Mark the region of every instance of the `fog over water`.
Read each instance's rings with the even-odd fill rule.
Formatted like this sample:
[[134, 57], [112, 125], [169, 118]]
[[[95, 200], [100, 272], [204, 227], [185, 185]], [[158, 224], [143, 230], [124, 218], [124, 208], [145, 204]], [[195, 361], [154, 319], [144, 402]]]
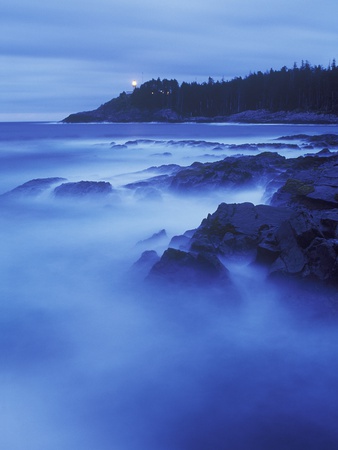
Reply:
[[[8, 450], [205, 450], [338, 449], [338, 325], [336, 317], [317, 313], [305, 305], [296, 309], [290, 307], [283, 286], [276, 287], [266, 281], [264, 273], [232, 262], [229, 267], [233, 281], [240, 290], [240, 298], [233, 298], [231, 292], [211, 289], [170, 289], [166, 286], [148, 286], [129, 270], [145, 249], [155, 249], [161, 255], [173, 236], [194, 228], [222, 202], [262, 202], [263, 186], [251, 191], [219, 191], [186, 196], [160, 192], [159, 196], [149, 197], [124, 187], [127, 183], [148, 178], [158, 172], [145, 169], [166, 164], [189, 165], [195, 161], [214, 161], [239, 152], [234, 150], [216, 150], [201, 141], [233, 144], [271, 142], [277, 137], [300, 134], [338, 133], [335, 126], [158, 124], [117, 124], [77, 125], [0, 123], [0, 195], [32, 179], [60, 177], [71, 181], [108, 181], [115, 190], [107, 197], [60, 198], [53, 195], [54, 184], [43, 191], [0, 197], [0, 250], [0, 448]], [[141, 243], [162, 229], [166, 229], [167, 237], [153, 244]], [[287, 156], [296, 156], [296, 150], [287, 149], [280, 152]]]

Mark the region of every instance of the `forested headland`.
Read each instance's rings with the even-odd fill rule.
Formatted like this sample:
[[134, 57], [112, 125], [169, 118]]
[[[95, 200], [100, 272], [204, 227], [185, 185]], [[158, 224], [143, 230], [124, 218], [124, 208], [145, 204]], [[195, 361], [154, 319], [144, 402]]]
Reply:
[[338, 68], [335, 60], [326, 68], [319, 66], [313, 66], [307, 61], [303, 61], [299, 67], [295, 63], [292, 69], [284, 67], [279, 70], [252, 73], [245, 77], [237, 77], [231, 80], [214, 81], [210, 76], [208, 81], [203, 83], [191, 82], [184, 82], [180, 84], [174, 79], [152, 79], [135, 88], [131, 93], [123, 92], [116, 98], [102, 105], [96, 110], [71, 115], [64, 121], [73, 122], [103, 121], [158, 120], [177, 121], [200, 118], [208, 120], [225, 119], [229, 116], [247, 111], [264, 111], [274, 113], [282, 111], [287, 112], [301, 112], [331, 115], [338, 115]]

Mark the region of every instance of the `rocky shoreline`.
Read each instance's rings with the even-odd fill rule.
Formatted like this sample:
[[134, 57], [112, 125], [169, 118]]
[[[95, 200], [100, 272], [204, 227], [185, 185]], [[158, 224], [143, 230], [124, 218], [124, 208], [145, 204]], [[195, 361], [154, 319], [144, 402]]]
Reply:
[[[283, 137], [267, 144], [246, 144], [234, 145], [200, 141], [160, 141], [163, 146], [188, 146], [215, 151], [229, 149], [242, 152], [234, 156], [229, 156], [215, 162], [197, 162], [185, 167], [173, 164], [151, 167], [142, 173], [139, 181], [122, 186], [122, 191], [131, 193], [137, 201], [161, 201], [163, 194], [186, 196], [196, 196], [218, 192], [248, 190], [264, 186], [264, 204], [256, 205], [249, 203], [220, 203], [217, 209], [206, 217], [197, 228], [172, 238], [168, 247], [162, 254], [156, 254], [158, 239], [167, 237], [165, 230], [142, 242], [143, 253], [131, 272], [152, 283], [168, 283], [172, 286], [217, 286], [227, 290], [233, 289], [228, 267], [234, 260], [264, 270], [267, 280], [284, 280], [283, 283], [301, 283], [311, 289], [331, 289], [334, 307], [338, 306], [338, 135], [328, 134], [315, 136], [301, 135]], [[103, 205], [122, 201], [121, 189], [113, 187], [108, 181], [81, 181], [73, 182], [59, 177], [31, 180], [0, 196], [0, 201], [11, 202], [37, 198], [46, 193], [57, 201], [90, 201]], [[287, 158], [276, 152], [282, 149], [310, 151], [303, 156]], [[153, 145], [153, 141], [127, 141], [123, 147], [134, 147], [138, 145]], [[256, 155], [245, 155], [245, 150], [256, 151]], [[110, 148], [116, 148], [113, 142]]]
[[[167, 282], [172, 285], [187, 286], [197, 285], [220, 286], [228, 290], [231, 286], [227, 263], [242, 261], [250, 265], [262, 268], [265, 272], [268, 280], [283, 280], [288, 283], [294, 282], [305, 283], [313, 289], [313, 282], [318, 289], [328, 288], [332, 290], [336, 309], [338, 301], [338, 154], [326, 148], [314, 154], [302, 157], [287, 159], [275, 153], [264, 152], [256, 156], [244, 156], [237, 158], [226, 158], [222, 161], [206, 164], [195, 164], [166, 177], [166, 185], [169, 190], [186, 192], [209, 188], [216, 189], [221, 186], [236, 188], [246, 186], [253, 187], [263, 180], [266, 185], [266, 197], [271, 199], [264, 205], [254, 205], [250, 203], [227, 204], [222, 202], [215, 212], [205, 218], [197, 229], [173, 238], [162, 256], [151, 254], [151, 265], [145, 252], [138, 263], [148, 267], [147, 282]], [[160, 183], [163, 187], [163, 181], [155, 177], [148, 185], [154, 187]], [[324, 142], [335, 136], [326, 136], [311, 138]], [[332, 142], [331, 149], [337, 148], [337, 142]]]
[[110, 108], [103, 104], [102, 106], [92, 111], [86, 111], [73, 114], [62, 120], [63, 123], [81, 123], [114, 122], [118, 123], [139, 122], [158, 122], [181, 123], [187, 122], [208, 123], [267, 123], [276, 124], [280, 123], [293, 124], [338, 124], [338, 116], [319, 112], [293, 111], [281, 111], [273, 112], [266, 110], [250, 110], [227, 116], [204, 117], [202, 116], [181, 116], [172, 109], [144, 110], [136, 108], [122, 109]]

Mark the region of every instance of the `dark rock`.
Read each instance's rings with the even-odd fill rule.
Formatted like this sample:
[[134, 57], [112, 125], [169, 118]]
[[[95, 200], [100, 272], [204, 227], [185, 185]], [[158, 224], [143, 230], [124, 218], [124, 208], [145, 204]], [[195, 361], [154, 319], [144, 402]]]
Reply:
[[332, 153], [328, 148], [324, 148], [320, 151], [316, 153], [318, 154], [315, 155], [319, 156], [323, 156], [325, 157], [331, 155]]
[[337, 240], [328, 240], [321, 238], [315, 238], [307, 250], [307, 254], [309, 275], [311, 275], [320, 280], [333, 280], [338, 284], [338, 244]]
[[235, 204], [229, 204], [221, 203], [214, 214], [209, 214], [194, 233], [189, 242], [189, 236], [185, 236], [185, 240], [177, 239], [177, 245], [186, 251], [175, 253], [165, 253], [160, 262], [163, 266], [157, 266], [163, 278], [167, 276], [173, 281], [178, 281], [183, 277], [192, 280], [202, 267], [197, 265], [198, 255], [219, 256], [236, 260], [245, 259], [267, 268], [270, 276], [298, 277], [300, 279], [311, 279], [333, 283], [337, 280], [337, 258], [338, 242], [336, 238], [338, 222], [338, 209], [323, 212], [318, 211], [294, 210], [287, 208], [280, 208], [264, 205], [255, 206], [251, 203]]
[[272, 197], [271, 204], [278, 206], [288, 206], [293, 208], [302, 207], [312, 210], [323, 210], [338, 207], [338, 155], [333, 155], [326, 158], [316, 156], [303, 158], [298, 158], [294, 161], [290, 161], [290, 166], [287, 171], [283, 176], [284, 183]]
[[280, 255], [278, 259], [274, 262], [271, 268], [271, 273], [276, 271], [280, 271], [289, 274], [300, 274], [304, 268], [306, 261], [303, 250], [298, 246], [296, 238], [293, 233], [293, 229], [289, 221], [287, 221], [277, 230], [276, 236], [280, 251]]
[[251, 187], [261, 185], [266, 183], [280, 173], [280, 168], [285, 164], [285, 158], [276, 153], [266, 152], [255, 156], [228, 157], [223, 160], [212, 163], [195, 163], [188, 167], [181, 170], [174, 175], [171, 179], [170, 189], [176, 191], [183, 191], [187, 192], [195, 190], [220, 188]]
[[308, 136], [307, 139], [308, 142], [313, 144], [317, 147], [323, 147], [338, 148], [338, 135], [334, 134], [324, 134], [320, 135]]
[[240, 257], [238, 256], [254, 259], [256, 255], [258, 244], [266, 239], [265, 247], [267, 247], [267, 243], [276, 228], [286, 219], [290, 217], [292, 211], [282, 208], [276, 208], [266, 205], [261, 205], [255, 206], [251, 203], [233, 204], [221, 203], [214, 214], [210, 215], [202, 221], [201, 225], [194, 234], [191, 241], [191, 250], [196, 251], [203, 251], [216, 252], [227, 257], [233, 256]]
[[271, 274], [281, 273], [291, 275], [296, 275], [302, 278], [313, 278], [319, 280], [327, 280], [334, 281], [337, 271], [337, 241], [333, 240], [325, 239], [321, 231], [322, 225], [320, 221], [316, 222], [309, 212], [302, 211], [296, 213], [287, 221], [281, 224], [276, 233], [276, 237], [280, 251], [278, 259], [271, 265], [270, 270]]
[[[136, 189], [140, 187], [149, 187], [183, 193], [189, 193], [219, 189], [252, 188], [266, 186], [265, 199], [275, 206], [304, 206], [308, 208], [323, 209], [337, 205], [337, 174], [338, 154], [316, 155], [287, 159], [277, 153], [264, 152], [257, 155], [235, 156], [227, 157], [220, 161], [204, 163], [196, 162], [187, 167], [180, 167], [176, 165], [167, 165], [149, 168], [148, 172], [158, 172], [159, 175], [129, 184], [125, 187], [132, 189]], [[168, 141], [166, 145], [187, 145], [195, 147], [201, 146], [205, 147], [210, 144], [215, 147], [215, 143], [209, 143], [202, 141]], [[140, 141], [130, 141], [127, 145], [138, 145]], [[243, 148], [251, 148], [251, 144], [245, 144]], [[233, 147], [222, 143], [223, 148]], [[286, 144], [274, 144], [279, 147]], [[274, 148], [272, 143], [269, 147]]]
[[201, 252], [196, 254], [170, 248], [165, 251], [160, 260], [152, 268], [147, 279], [152, 280], [160, 279], [170, 283], [180, 285], [204, 285], [210, 282], [229, 282], [228, 271], [220, 261], [216, 255], [205, 252]]
[[113, 189], [110, 183], [101, 181], [100, 182], [92, 181], [82, 181], [76, 182], [64, 183], [54, 189], [54, 193], [56, 197], [76, 197], [99, 196], [105, 196], [113, 193]]
[[275, 262], [277, 258], [278, 258], [280, 254], [280, 250], [278, 244], [276, 240], [264, 240], [257, 245], [257, 252], [256, 256], [255, 263], [259, 265], [268, 266]]
[[338, 209], [330, 209], [332, 210], [325, 211], [321, 214], [320, 214], [319, 218], [321, 227], [320, 228], [325, 238], [330, 239], [338, 239]]
[[[272, 205], [254, 205], [250, 203], [234, 204], [220, 204], [216, 211], [208, 216], [192, 234], [174, 237], [169, 248], [151, 270], [149, 277], [166, 279], [173, 283], [184, 283], [197, 284], [199, 281], [213, 283], [224, 276], [224, 266], [218, 258], [243, 258], [267, 268], [270, 278], [281, 277], [287, 279], [309, 280], [331, 284], [337, 283], [338, 191], [338, 155], [325, 150], [316, 155], [286, 159], [276, 154], [267, 152], [254, 156], [232, 157], [213, 163], [195, 163], [185, 168], [175, 168], [175, 172], [167, 175], [165, 183], [161, 179], [162, 187], [166, 185], [169, 189], [189, 192], [198, 189], [214, 189], [220, 187], [234, 188], [240, 186], [256, 186], [267, 183], [267, 194], [272, 195]], [[326, 143], [334, 146], [338, 136], [327, 136], [317, 140], [299, 135], [297, 140], [308, 140], [313, 145]], [[154, 179], [144, 181], [150, 185], [158, 180]], [[194, 145], [205, 145], [204, 141], [197, 144], [194, 140]]]
[[131, 96], [123, 92], [119, 97], [112, 99], [94, 110], [81, 112], [70, 115], [61, 122], [68, 123], [113, 122], [147, 122], [151, 121], [168, 122], [176, 122], [182, 120], [179, 114], [169, 108], [159, 109], [145, 108], [139, 108], [132, 105], [131, 100]]
[[[305, 211], [301, 211], [293, 214], [288, 221], [291, 227], [294, 236], [296, 240], [298, 245], [302, 248], [308, 247], [315, 238], [319, 237], [323, 237], [318, 227], [318, 224], [315, 223], [312, 217], [309, 212]], [[283, 228], [283, 223], [280, 228]]]
[[123, 186], [128, 189], [134, 189], [132, 190], [140, 189], [141, 194], [143, 189], [145, 193], [145, 189], [161, 189], [163, 190], [169, 187], [171, 181], [171, 177], [166, 174], [165, 174], [149, 178], [150, 179], [135, 182], [131, 183], [126, 184], [128, 185]]
[[123, 144], [111, 144], [111, 148], [115, 150], [127, 149], [128, 148], [127, 145]]
[[273, 112], [263, 109], [259, 110], [249, 110], [240, 112], [222, 119], [230, 122], [249, 123], [296, 123], [300, 124], [305, 123], [311, 123], [315, 124], [324, 123], [337, 123], [337, 116], [333, 114], [329, 114], [316, 112], [302, 111], [301, 112], [295, 111], [279, 111]]
[[18, 198], [28, 196], [34, 197], [38, 196], [44, 192], [52, 187], [53, 185], [58, 184], [66, 180], [65, 178], [56, 177], [50, 178], [34, 179], [27, 182], [2, 195], [4, 197]]
[[187, 230], [183, 235], [175, 236], [170, 240], [169, 247], [170, 247], [175, 249], [188, 251], [190, 247], [190, 241], [193, 235], [196, 230]]

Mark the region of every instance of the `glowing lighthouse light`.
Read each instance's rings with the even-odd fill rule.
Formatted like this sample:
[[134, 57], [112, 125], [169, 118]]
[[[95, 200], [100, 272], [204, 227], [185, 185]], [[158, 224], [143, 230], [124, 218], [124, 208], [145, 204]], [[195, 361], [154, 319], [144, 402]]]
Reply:
[[135, 89], [137, 85], [137, 81], [135, 80], [133, 80], [132, 83], [133, 88]]

